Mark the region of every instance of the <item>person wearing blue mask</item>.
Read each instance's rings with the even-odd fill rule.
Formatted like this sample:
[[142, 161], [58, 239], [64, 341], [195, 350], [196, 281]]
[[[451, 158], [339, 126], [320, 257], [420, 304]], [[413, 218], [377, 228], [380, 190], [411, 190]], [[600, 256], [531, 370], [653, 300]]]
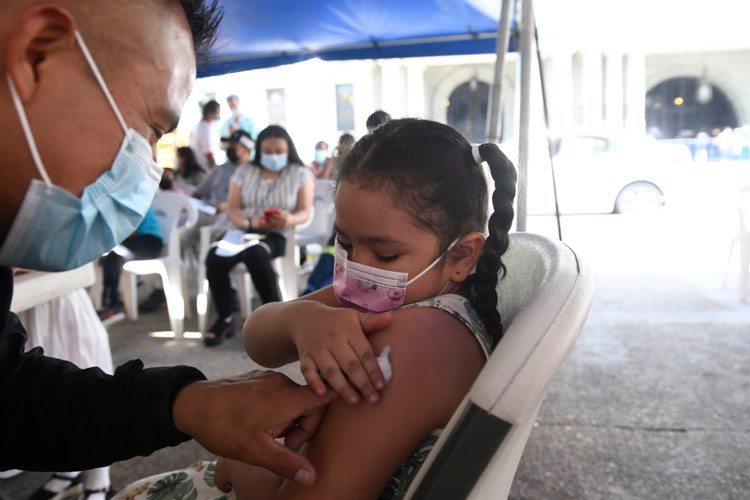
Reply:
[[[272, 125], [261, 131], [257, 139], [254, 158], [251, 163], [239, 166], [230, 182], [227, 217], [233, 227], [213, 247], [206, 257], [206, 273], [217, 314], [217, 319], [204, 336], [204, 343], [209, 346], [217, 345], [234, 333], [233, 296], [229, 273], [240, 262], [244, 263], [251, 275], [255, 287], [263, 303], [280, 301], [281, 294], [271, 260], [284, 254], [289, 229], [306, 221], [310, 215], [314, 193], [314, 177], [310, 169], [304, 166], [287, 131], [280, 126]], [[237, 236], [243, 232], [261, 233], [262, 239], [245, 242]]]
[[[279, 374], [251, 373], [219, 381], [208, 381], [198, 369], [184, 366], [145, 369], [141, 360], [129, 361], [109, 375], [96, 368], [82, 370], [69, 362], [47, 357], [39, 347], [24, 353], [27, 335], [18, 317], [9, 310], [13, 292], [13, 266], [45, 271], [64, 271], [86, 264], [119, 244], [140, 225], [150, 205], [162, 173], [154, 161], [156, 141], [175, 126], [196, 77], [196, 56], [204, 55], [214, 39], [222, 12], [216, 0], [132, 0], [125, 2], [7, 0], [0, 3], [0, 123], [4, 124], [0, 140], [0, 379], [0, 470], [14, 469], [55, 471], [91, 469], [194, 439], [211, 452], [262, 466], [305, 485], [315, 482], [315, 470], [311, 462], [274, 441], [285, 434], [288, 444], [300, 445], [314, 433], [330, 397], [321, 397]], [[279, 154], [263, 163], [278, 168]]]
[[316, 178], [325, 179], [329, 178], [333, 167], [333, 158], [330, 157], [329, 152], [329, 145], [324, 141], [319, 141], [315, 146], [315, 154], [313, 162], [308, 165]]

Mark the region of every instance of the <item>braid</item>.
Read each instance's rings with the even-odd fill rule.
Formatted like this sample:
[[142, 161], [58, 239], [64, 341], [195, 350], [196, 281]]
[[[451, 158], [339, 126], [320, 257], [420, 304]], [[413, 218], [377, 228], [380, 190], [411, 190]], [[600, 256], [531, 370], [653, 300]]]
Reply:
[[500, 271], [505, 275], [506, 269], [500, 258], [509, 246], [509, 232], [514, 214], [513, 203], [516, 191], [516, 171], [512, 164], [495, 144], [487, 143], [479, 146], [480, 157], [488, 163], [495, 187], [492, 197], [494, 210], [488, 221], [488, 235], [482, 254], [477, 262], [476, 273], [471, 279], [470, 290], [472, 301], [495, 345], [499, 342], [503, 334], [503, 329], [500, 314], [498, 310], [497, 284]]

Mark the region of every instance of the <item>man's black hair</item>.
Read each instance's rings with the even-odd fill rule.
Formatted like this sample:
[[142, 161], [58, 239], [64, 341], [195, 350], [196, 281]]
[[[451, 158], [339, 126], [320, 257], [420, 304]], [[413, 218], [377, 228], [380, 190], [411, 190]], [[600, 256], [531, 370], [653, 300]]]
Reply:
[[204, 118], [208, 115], [220, 111], [220, 104], [216, 101], [212, 99], [205, 103], [202, 107], [202, 115]]
[[216, 40], [218, 28], [224, 14], [224, 9], [219, 4], [219, 0], [180, 0], [181, 5], [186, 15], [193, 36], [196, 58], [199, 63], [206, 60], [210, 49]]
[[386, 123], [391, 120], [391, 116], [386, 112], [382, 110], [378, 110], [374, 112], [367, 118], [366, 125], [368, 129], [374, 129]]

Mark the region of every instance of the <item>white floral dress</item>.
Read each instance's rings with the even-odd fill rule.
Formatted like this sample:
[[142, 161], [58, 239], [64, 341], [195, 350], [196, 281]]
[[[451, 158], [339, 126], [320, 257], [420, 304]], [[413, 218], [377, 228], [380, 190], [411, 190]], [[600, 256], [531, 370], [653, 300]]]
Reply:
[[[200, 461], [188, 468], [145, 478], [131, 484], [116, 496], [114, 500], [235, 500], [237, 496], [233, 493], [225, 494], [216, 488], [214, 482], [215, 462]], [[492, 341], [475, 309], [465, 297], [454, 294], [446, 294], [412, 304], [404, 305], [402, 309], [425, 307], [438, 309], [449, 313], [466, 327], [479, 343], [487, 360], [492, 349]], [[408, 488], [436, 442], [442, 429], [436, 429], [426, 438], [408, 459], [404, 461], [389, 481], [377, 500], [399, 500], [403, 498]]]

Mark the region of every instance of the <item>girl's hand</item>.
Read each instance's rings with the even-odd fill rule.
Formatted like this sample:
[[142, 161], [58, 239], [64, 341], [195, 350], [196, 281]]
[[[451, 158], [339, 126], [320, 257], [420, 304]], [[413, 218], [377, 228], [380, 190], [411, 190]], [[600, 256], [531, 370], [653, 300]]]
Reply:
[[352, 404], [356, 404], [360, 399], [355, 388], [370, 402], [376, 402], [379, 398], [378, 390], [385, 388], [385, 380], [366, 335], [386, 328], [392, 319], [390, 313], [373, 314], [369, 313], [359, 313], [350, 309], [322, 306], [316, 310], [315, 316], [301, 323], [306, 326], [293, 335], [293, 340], [298, 350], [302, 374], [307, 382], [317, 394], [322, 395], [326, 393], [326, 385], [321, 378], [321, 374], [336, 393]]
[[267, 215], [266, 218], [267, 223], [273, 228], [281, 229], [285, 228], [289, 226], [289, 220], [292, 214], [288, 212], [280, 210], [275, 210], [266, 212]]

